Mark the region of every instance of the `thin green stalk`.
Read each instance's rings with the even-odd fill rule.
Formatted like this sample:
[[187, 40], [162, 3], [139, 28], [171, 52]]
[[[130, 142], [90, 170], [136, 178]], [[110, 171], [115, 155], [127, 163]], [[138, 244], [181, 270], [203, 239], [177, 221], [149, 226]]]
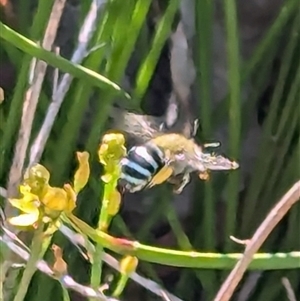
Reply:
[[257, 111], [257, 101], [253, 101], [259, 99], [265, 90], [270, 78], [272, 78], [272, 73], [274, 72], [273, 67], [274, 61], [278, 52], [278, 47], [272, 47], [269, 51], [268, 57], [265, 59], [263, 64], [261, 64], [260, 72], [255, 77], [251, 79], [251, 90], [245, 102], [242, 106], [242, 115], [241, 117], [242, 121], [242, 125], [241, 136], [244, 137], [247, 135], [247, 131], [253, 126], [253, 120]]
[[165, 13], [160, 21], [158, 25], [153, 39], [152, 46], [147, 56], [141, 65], [138, 71], [136, 81], [136, 85], [133, 99], [139, 103], [140, 100], [144, 95], [147, 89], [156, 66], [162, 50], [164, 46], [166, 41], [169, 37], [176, 12], [177, 12], [179, 4], [179, 0], [171, 0], [167, 8]]
[[[259, 151], [259, 156], [255, 165], [253, 174], [245, 199], [246, 204], [252, 203], [251, 209], [250, 206], [243, 216], [243, 224], [241, 230], [242, 235], [247, 235], [250, 223], [255, 213], [259, 199], [259, 195], [264, 188], [265, 180], [268, 174], [272, 156], [269, 151], [275, 148], [275, 145], [272, 139], [272, 135], [274, 126], [277, 122], [277, 114], [279, 107], [281, 98], [282, 98], [286, 81], [290, 68], [295, 50], [297, 45], [298, 37], [297, 35], [299, 22], [299, 17], [294, 20], [291, 37], [284, 51], [282, 58], [282, 63], [276, 83], [271, 102], [270, 110], [266, 119], [261, 140], [262, 144]], [[268, 156], [264, 155], [269, 152]]]
[[19, 74], [17, 83], [15, 89], [14, 95], [11, 102], [11, 108], [9, 111], [6, 121], [5, 128], [0, 146], [0, 178], [2, 178], [8, 167], [6, 163], [8, 158], [9, 152], [12, 146], [13, 138], [14, 137], [18, 127], [20, 119], [22, 108], [23, 95], [26, 87], [27, 82], [27, 78], [30, 64], [30, 59], [28, 56], [24, 56], [22, 63], [22, 66]]
[[[95, 247], [95, 251], [93, 254], [94, 261], [93, 262], [91, 269], [90, 285], [94, 288], [98, 288], [101, 281], [102, 267], [102, 262], [101, 257], [104, 250], [101, 244], [97, 243]], [[90, 301], [93, 301], [94, 299], [95, 298], [90, 298]]]
[[[137, 239], [143, 240], [147, 239], [152, 226], [160, 219], [165, 211], [165, 204], [166, 204], [165, 199], [167, 199], [166, 201], [169, 201], [167, 194], [162, 191], [158, 191], [154, 198], [154, 201], [150, 209], [149, 208], [149, 213], [148, 217], [145, 221], [141, 226], [136, 235]], [[164, 199], [161, 201], [157, 201], [159, 200], [157, 199], [162, 197]], [[162, 196], [158, 196], [160, 192]], [[163, 189], [162, 190], [166, 187], [161, 187]]]
[[[120, 24], [122, 27], [114, 31], [116, 42], [115, 40], [116, 46], [112, 49], [111, 59], [107, 62], [106, 71], [107, 76], [112, 79], [120, 79], [123, 75], [129, 59], [131, 55], [143, 24], [144, 24], [148, 12], [151, 4], [151, 0], [137, 0], [132, 14], [131, 20], [129, 24]], [[124, 26], [127, 26], [127, 30], [124, 34]], [[123, 42], [126, 41], [126, 44]], [[126, 39], [123, 38], [126, 37]]]
[[31, 247], [31, 253], [29, 259], [27, 263], [20, 282], [17, 293], [14, 298], [13, 300], [16, 301], [24, 301], [29, 286], [32, 278], [37, 269], [36, 265], [37, 263], [41, 258], [41, 252], [43, 248], [43, 241], [42, 237], [43, 231], [43, 223], [41, 223], [35, 231], [32, 242]]
[[[296, 104], [299, 103], [299, 97], [297, 100], [296, 95], [297, 95], [295, 90], [298, 90], [300, 85], [300, 63], [299, 65], [298, 78], [294, 80], [293, 87], [295, 89], [291, 89], [290, 96], [294, 98], [293, 104], [290, 104], [289, 99], [288, 99], [285, 107], [286, 111], [289, 109], [288, 116], [290, 120], [286, 123], [284, 115], [280, 120], [278, 135], [276, 135], [281, 143], [281, 147], [278, 153], [278, 158], [285, 159], [289, 149], [294, 135], [297, 131], [297, 127], [299, 126], [300, 118], [299, 119], [300, 106]], [[276, 190], [277, 182], [282, 176], [282, 170], [285, 166], [285, 160], [281, 160], [278, 162], [275, 158], [276, 162], [272, 167], [272, 172], [269, 178], [262, 195], [262, 199], [270, 194], [275, 190]], [[280, 129], [282, 129], [283, 121], [285, 127], [284, 131]]]
[[[115, 173], [119, 172], [118, 167], [119, 166], [115, 166], [113, 171], [110, 171], [112, 177], [110, 181], [104, 185], [104, 193], [102, 199], [100, 214], [97, 229], [98, 231], [107, 232], [112, 217], [108, 211], [109, 202], [115, 201], [110, 197], [115, 190], [117, 185], [118, 179], [118, 175]], [[92, 265], [91, 278], [91, 284], [93, 288], [98, 287], [101, 281], [102, 267], [102, 259], [101, 261], [103, 250], [103, 245], [98, 242], [95, 248], [95, 252], [93, 257], [94, 261]]]
[[[14, 94], [10, 104], [10, 108], [9, 113], [7, 117], [4, 134], [0, 146], [0, 179], [2, 177], [7, 168], [6, 162], [8, 158], [7, 158], [20, 121], [22, 108], [22, 104], [26, 86], [27, 85], [30, 62], [31, 58], [27, 55], [25, 55], [22, 60], [18, 78], [16, 86], [14, 90]], [[43, 0], [39, 0], [38, 5], [30, 31], [30, 35], [32, 39], [36, 40], [40, 39], [47, 23], [51, 10], [54, 1]], [[9, 35], [7, 36], [12, 39], [12, 35], [17, 34], [16, 32], [11, 29], [0, 22], [0, 37], [5, 39], [5, 35]], [[8, 39], [7, 41], [11, 43]]]
[[68, 291], [64, 286], [60, 286], [62, 287], [63, 297], [63, 301], [71, 301]]
[[[290, 19], [295, 12], [299, 4], [298, 0], [290, 0], [282, 7], [278, 16], [273, 24], [269, 29], [265, 35], [264, 39], [259, 43], [249, 61], [243, 65], [242, 73], [241, 84], [244, 84], [254, 72], [260, 65], [266, 55], [269, 55], [269, 49], [277, 42], [278, 38], [281, 34], [284, 27]], [[229, 98], [227, 95], [221, 103], [213, 110], [214, 122], [214, 128], [218, 128], [225, 116], [226, 109], [228, 106]]]
[[111, 182], [105, 185], [104, 188], [104, 193], [103, 195], [101, 208], [99, 221], [98, 224], [98, 230], [106, 232], [109, 226], [109, 222], [110, 222], [109, 218], [108, 207], [108, 203], [112, 192], [115, 188], [117, 185], [117, 181], [111, 181]]
[[[125, 69], [132, 52], [138, 36], [140, 32], [142, 26], [144, 22], [149, 9], [151, 2], [150, 0], [137, 0], [134, 11], [131, 20], [130, 24], [127, 25], [128, 29], [126, 33], [122, 32], [122, 34], [127, 34], [127, 40], [125, 45], [123, 45], [123, 49], [121, 53], [118, 51], [118, 48], [113, 50], [111, 58], [106, 67], [106, 73], [109, 78], [117, 82], [121, 80], [122, 76], [124, 75]], [[107, 118], [110, 108], [110, 106], [113, 100], [113, 95], [108, 90], [103, 97], [101, 101], [101, 108], [100, 105], [95, 118], [95, 123], [91, 131], [86, 144], [86, 149], [92, 153], [96, 146], [97, 142], [99, 138], [99, 133], [102, 130]]]
[[130, 96], [123, 91], [120, 87], [105, 77], [89, 69], [71, 62], [58, 55], [55, 54], [42, 48], [37, 44], [21, 35], [7, 26], [0, 22], [0, 37], [9, 42], [15, 46], [28, 54], [44, 61], [50, 65], [59, 69], [64, 72], [72, 74], [73, 76], [84, 80], [95, 86], [102, 88], [106, 88], [110, 91], [113, 90], [115, 94], [119, 94], [128, 98]]
[[[226, 270], [231, 269], [242, 256], [244, 254], [236, 253], [226, 253], [222, 254], [218, 253], [201, 253], [192, 251], [188, 252], [166, 249], [143, 245], [136, 243], [137, 247], [135, 251], [130, 252], [130, 254], [138, 257], [139, 259], [155, 263], [179, 267], [210, 269], [217, 269]], [[258, 253], [253, 257], [253, 261], [249, 266], [249, 270], [266, 270], [289, 269], [300, 268], [300, 252], [292, 252], [288, 253]]]
[[169, 223], [171, 227], [173, 232], [176, 237], [178, 244], [181, 250], [193, 250], [193, 247], [190, 242], [189, 239], [183, 230], [181, 225], [177, 217], [173, 206], [168, 201], [167, 213], [166, 215]]
[[128, 281], [129, 277], [126, 275], [122, 274], [113, 293], [112, 296], [115, 297], [119, 297], [123, 291]]
[[298, 0], [290, 0], [285, 3], [282, 7], [276, 19], [265, 35], [264, 39], [260, 42], [252, 56], [250, 60], [246, 63], [243, 74], [243, 79], [249, 77], [258, 66], [260, 66], [260, 63], [263, 58], [269, 54], [269, 50], [282, 33], [282, 30], [288, 22], [295, 12], [299, 4]]
[[[80, 229], [79, 233], [83, 232], [92, 240], [102, 245], [102, 246], [120, 254], [128, 254], [136, 257], [140, 260], [161, 264], [180, 267], [186, 267], [208, 269], [231, 269], [236, 262], [244, 255], [240, 253], [226, 253], [222, 254], [218, 253], [202, 253], [194, 251], [182, 251], [155, 247], [142, 244], [137, 241], [131, 241], [126, 239], [113, 237], [104, 232], [95, 230], [73, 215], [70, 221], [65, 220]], [[300, 252], [292, 252], [288, 253], [276, 253], [272, 254], [268, 253], [258, 253], [254, 255], [253, 260], [249, 266], [249, 269], [266, 270], [300, 268]]]
[[[66, 162], [70, 160], [82, 121], [84, 114], [89, 103], [89, 99], [94, 87], [85, 81], [79, 81], [75, 87], [71, 97], [72, 101], [68, 114], [68, 121], [62, 128], [61, 138], [58, 142], [58, 144], [55, 148], [61, 150], [61, 156], [55, 156], [52, 169], [61, 171], [55, 174], [55, 182], [60, 182], [64, 174], [64, 170], [67, 166]], [[111, 36], [114, 23], [116, 21], [118, 14], [117, 12], [120, 11], [120, 2], [116, 1], [109, 1], [105, 9], [106, 11], [103, 16], [100, 26], [96, 29], [91, 46], [92, 48], [102, 44], [105, 46], [98, 48], [92, 52], [90, 54], [85, 60], [83, 66], [95, 71], [99, 70], [101, 64], [102, 64], [105, 57], [105, 53], [110, 45], [109, 40]], [[64, 165], [64, 169], [60, 167]]]
[[[184, 232], [177, 217], [173, 206], [169, 202], [168, 204], [167, 217], [174, 234], [176, 235], [177, 241], [181, 250], [193, 250], [194, 248], [190, 242], [188, 237]], [[204, 287], [205, 290], [208, 297], [212, 296], [215, 292], [216, 284], [216, 276], [214, 271], [203, 271], [195, 270], [194, 272], [196, 276], [200, 281]], [[181, 289], [182, 294], [186, 296], [191, 288], [186, 286], [185, 285], [187, 279], [192, 276], [187, 270], [186, 272], [187, 276], [183, 274], [177, 286]], [[211, 279], [215, 281], [215, 283], [211, 283]]]
[[196, 19], [196, 34], [197, 46], [196, 50], [197, 54], [195, 62], [196, 62], [197, 77], [196, 78], [197, 83], [200, 107], [200, 111], [201, 125], [206, 138], [212, 134], [212, 107], [211, 109], [212, 101], [212, 41], [213, 27], [214, 5], [213, 1], [195, 1]]
[[[122, 53], [123, 49], [124, 49], [124, 45], [126, 45], [128, 37], [124, 32], [124, 26], [131, 23], [131, 19], [134, 13], [135, 7], [135, 0], [127, 0], [125, 5], [122, 4], [122, 2], [117, 2], [119, 5], [119, 13], [114, 25], [112, 28], [112, 36], [114, 37], [111, 42], [112, 44], [112, 53], [113, 57], [115, 53]], [[107, 70], [111, 69], [110, 68], [109, 66], [111, 62], [113, 64], [115, 63], [110, 60], [107, 61], [108, 66]]]
[[[229, 104], [229, 154], [234, 158], [239, 158], [241, 141], [241, 93], [240, 88], [241, 84], [240, 65], [239, 37], [236, 5], [235, 0], [224, 0], [225, 23], [227, 34], [228, 71], [229, 83], [229, 91], [230, 95]], [[229, 178], [227, 187], [226, 214], [225, 236], [227, 238], [235, 232], [236, 219], [235, 215], [237, 207], [240, 178], [240, 171], [236, 171], [229, 174]], [[225, 245], [227, 251], [232, 244], [232, 242], [228, 238]]]
[[[214, 11], [214, 1], [195, 1], [195, 13], [196, 39], [197, 45], [195, 58], [197, 74], [196, 79], [198, 90], [198, 97], [200, 105], [200, 119], [205, 139], [210, 138], [212, 133], [212, 64], [212, 49], [213, 47], [212, 42]], [[213, 183], [210, 181], [204, 184], [204, 199], [200, 201], [199, 197], [195, 198], [195, 202], [203, 202], [204, 209], [205, 213], [202, 220], [201, 225], [197, 228], [198, 233], [194, 241], [194, 244], [196, 240], [198, 245], [200, 240], [204, 242], [201, 245], [207, 250], [213, 250], [216, 246], [215, 223], [215, 197], [213, 189]], [[213, 271], [198, 272], [200, 280], [209, 299], [216, 290], [217, 281], [216, 280], [216, 273]], [[205, 231], [205, 235], [201, 234]]]
[[[212, 181], [204, 183], [204, 200], [203, 209], [205, 213], [202, 218], [202, 221], [194, 240], [198, 244], [200, 244], [200, 240], [205, 250], [214, 250], [216, 246], [216, 223], [215, 225], [216, 217], [215, 194], [213, 190], [214, 185]], [[214, 295], [218, 285], [216, 271], [199, 271], [197, 273], [207, 295], [207, 299], [212, 299]], [[197, 201], [202, 201], [198, 196]]]

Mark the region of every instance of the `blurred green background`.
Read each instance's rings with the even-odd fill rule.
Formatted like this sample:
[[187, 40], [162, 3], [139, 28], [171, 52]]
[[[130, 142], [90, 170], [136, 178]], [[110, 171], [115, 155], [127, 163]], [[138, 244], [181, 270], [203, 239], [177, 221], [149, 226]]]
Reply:
[[[70, 61], [75, 50], [79, 48], [78, 36], [92, 4], [97, 5], [98, 18], [85, 54], [80, 64], [99, 73], [119, 85], [132, 96], [130, 100], [107, 85], [64, 64], [52, 65], [61, 68], [60, 80], [64, 71], [72, 73], [74, 78], [65, 96], [40, 161], [52, 172], [52, 184], [59, 185], [68, 181], [76, 165], [75, 150], [88, 150], [92, 155], [92, 177], [78, 204], [76, 214], [92, 225], [97, 225], [102, 190], [99, 179], [101, 169], [97, 161], [96, 151], [104, 130], [113, 128], [115, 120], [109, 117], [112, 108], [117, 106], [141, 111], [154, 116], [163, 116], [168, 109], [170, 94], [182, 85], [188, 88], [188, 98], [178, 100], [180, 109], [185, 105], [189, 113], [201, 121], [197, 137], [199, 141], [222, 141], [221, 152], [238, 161], [242, 167], [236, 172], [213, 173], [210, 182], [204, 182], [194, 179], [182, 196], [174, 197], [165, 186], [147, 192], [126, 197], [120, 213], [114, 220], [110, 232], [117, 235], [131, 237], [145, 243], [187, 250], [192, 248], [206, 252], [242, 252], [244, 248], [228, 239], [230, 235], [243, 239], [249, 238], [273, 206], [300, 176], [300, 35], [300, 11], [299, 0], [255, 1], [230, 0], [218, 1], [140, 0], [70, 1], [66, 4], [55, 43], [63, 57]], [[31, 56], [44, 57], [25, 45], [25, 41], [6, 38], [0, 40], [0, 85], [5, 93], [5, 99], [0, 106], [0, 186], [6, 187], [21, 118], [24, 95], [28, 85]], [[212, 300], [228, 272], [208, 270], [173, 268], [141, 263], [138, 271], [146, 277], [154, 280], [183, 300]], [[41, 42], [54, 0], [11, 1], [0, 1], [1, 22], [33, 41]], [[291, 283], [296, 295], [300, 295], [300, 270], [277, 270], [265, 272], [261, 271], [247, 273], [232, 300], [243, 301], [249, 300], [262, 301], [288, 300], [286, 291], [281, 282], [282, 277], [287, 277]], [[296, 204], [264, 244], [261, 252], [290, 252], [300, 249], [300, 204]], [[26, 300], [34, 301], [61, 300], [60, 285], [37, 272]], [[53, 67], [48, 72], [41, 91], [31, 134], [31, 142], [33, 142], [45, 117], [53, 89]], [[57, 240], [64, 245], [65, 256], [70, 268], [70, 273], [81, 283], [88, 284], [90, 267], [64, 239], [58, 235]], [[130, 282], [124, 293], [123, 300], [150, 300], [158, 297]], [[184, 34], [174, 35], [179, 24], [183, 25]], [[80, 296], [71, 292], [72, 300], [85, 300]], [[192, 65], [186, 62], [187, 52]], [[107, 267], [107, 275], [114, 273]]]

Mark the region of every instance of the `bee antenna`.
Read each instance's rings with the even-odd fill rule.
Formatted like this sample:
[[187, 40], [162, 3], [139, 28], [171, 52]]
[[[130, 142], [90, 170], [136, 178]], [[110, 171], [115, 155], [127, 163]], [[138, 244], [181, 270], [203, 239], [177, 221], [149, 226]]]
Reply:
[[193, 123], [192, 135], [193, 137], [196, 136], [199, 126], [199, 119], [195, 119]]

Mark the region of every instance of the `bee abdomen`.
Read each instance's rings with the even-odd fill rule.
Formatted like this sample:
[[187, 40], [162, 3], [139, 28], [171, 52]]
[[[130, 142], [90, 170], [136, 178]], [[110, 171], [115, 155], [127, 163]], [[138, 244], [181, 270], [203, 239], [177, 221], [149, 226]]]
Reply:
[[133, 192], [138, 191], [144, 188], [151, 179], [164, 165], [164, 153], [157, 146], [150, 143], [146, 143], [145, 145], [133, 147], [128, 153], [127, 157], [121, 160], [121, 180], [129, 190]]

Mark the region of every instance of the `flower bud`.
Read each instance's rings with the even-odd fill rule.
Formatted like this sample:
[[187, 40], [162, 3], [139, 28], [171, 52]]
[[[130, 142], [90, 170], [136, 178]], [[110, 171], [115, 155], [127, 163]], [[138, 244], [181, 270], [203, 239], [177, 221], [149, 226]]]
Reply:
[[113, 190], [109, 198], [107, 209], [107, 211], [110, 216], [114, 216], [118, 213], [120, 206], [121, 201], [121, 197], [120, 193], [116, 190]]
[[89, 158], [89, 153], [87, 152], [78, 152], [76, 153], [79, 164], [79, 166], [74, 176], [74, 191], [77, 193], [82, 190], [85, 186], [87, 184], [90, 173]]
[[133, 256], [125, 256], [120, 262], [120, 272], [123, 274], [128, 275], [134, 272], [135, 272], [136, 269], [138, 264], [138, 260], [137, 257]]
[[50, 177], [50, 173], [49, 172], [43, 165], [39, 164], [35, 164], [28, 170], [26, 172], [24, 176], [24, 184], [30, 186], [31, 190], [32, 193], [37, 195], [40, 197], [44, 194], [49, 182]]

